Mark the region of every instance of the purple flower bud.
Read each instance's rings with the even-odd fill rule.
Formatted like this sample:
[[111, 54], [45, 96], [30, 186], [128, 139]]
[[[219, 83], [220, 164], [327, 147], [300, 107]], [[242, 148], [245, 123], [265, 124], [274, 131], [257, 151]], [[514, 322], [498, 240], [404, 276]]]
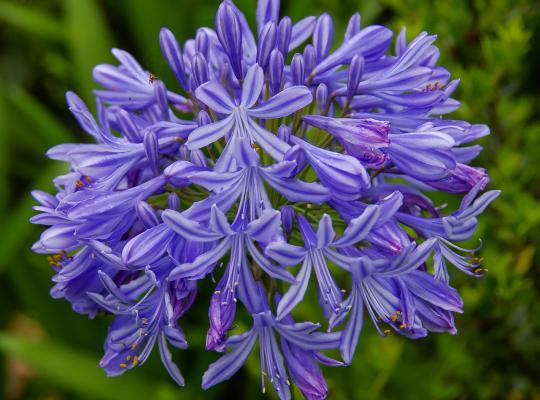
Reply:
[[209, 78], [207, 61], [203, 54], [197, 52], [192, 60], [192, 72], [195, 83], [197, 87], [208, 81]]
[[159, 145], [158, 141], [154, 132], [150, 130], [146, 130], [143, 141], [144, 141], [144, 147], [147, 158], [150, 165], [155, 175], [157, 175], [160, 173], [159, 166]]
[[171, 288], [171, 294], [170, 294], [172, 310], [173, 310], [172, 320], [177, 321], [184, 313], [190, 309], [195, 299], [197, 292], [197, 283], [194, 281], [183, 279], [177, 281], [173, 284], [173, 288]]
[[448, 177], [438, 181], [426, 182], [431, 186], [442, 191], [459, 194], [468, 192], [480, 182], [482, 182], [479, 189], [482, 190], [486, 187], [490, 180], [484, 168], [473, 167], [463, 164], [457, 164], [456, 167]]
[[313, 46], [314, 45], [308, 44], [304, 49], [303, 55], [304, 65], [304, 69], [305, 75], [309, 75], [312, 71], [314, 68], [316, 64], [316, 52]]
[[208, 124], [212, 123], [212, 120], [210, 116], [205, 110], [201, 110], [197, 115], [197, 122], [199, 126], [207, 125]]
[[324, 13], [318, 18], [313, 35], [313, 45], [315, 50], [316, 60], [318, 63], [328, 55], [332, 45], [333, 35], [333, 25], [332, 20], [329, 14]]
[[317, 106], [319, 114], [324, 114], [325, 111], [327, 106], [328, 100], [328, 90], [327, 86], [323, 83], [317, 87], [316, 92], [315, 99], [316, 97]]
[[306, 351], [299, 347], [290, 344], [283, 339], [281, 341], [288, 369], [293, 382], [300, 390], [307, 400], [322, 400], [327, 398], [328, 394], [328, 388], [324, 377], [321, 370], [317, 364], [312, 352]]
[[137, 215], [147, 230], [159, 224], [159, 221], [156, 214], [155, 210], [147, 203], [143, 201], [137, 203], [136, 209]]
[[224, 277], [220, 280], [211, 298], [210, 302], [209, 313], [210, 327], [207, 333], [206, 340], [206, 350], [211, 350], [224, 351], [224, 346], [225, 336], [232, 326], [236, 311], [236, 300], [233, 292], [227, 287], [228, 281], [226, 279], [229, 274], [225, 273]]
[[198, 87], [198, 85], [193, 75], [190, 75], [189, 78], [189, 91], [193, 93]]
[[305, 80], [304, 69], [304, 60], [302, 55], [297, 53], [293, 56], [290, 67], [291, 71], [291, 80], [294, 85], [303, 85]]
[[208, 58], [210, 43], [208, 35], [204, 30], [200, 30], [197, 32], [196, 39], [196, 48], [197, 52], [203, 55], [206, 59]]
[[291, 135], [290, 128], [288, 125], [282, 124], [278, 129], [277, 134], [278, 138], [282, 140], [283, 142], [288, 143], [290, 142], [290, 137]]
[[361, 17], [359, 13], [354, 13], [351, 17], [348, 23], [345, 34], [345, 41], [349, 40], [358, 33], [360, 32], [361, 22]]
[[119, 108], [115, 110], [115, 114], [119, 128], [122, 134], [131, 142], [136, 143], [140, 143], [142, 140], [142, 138], [138, 128], [136, 127], [129, 114], [126, 110]]
[[325, 130], [336, 137], [344, 147], [347, 153], [360, 160], [366, 166], [376, 168], [380, 167], [389, 158], [383, 150], [389, 146], [389, 125], [387, 122], [368, 119], [351, 119], [345, 118], [341, 119], [319, 116], [305, 116], [303, 121], [308, 124], [319, 128]]
[[167, 91], [164, 83], [160, 80], [156, 80], [153, 82], [154, 88], [154, 92], [156, 99], [157, 104], [160, 109], [162, 117], [165, 121], [169, 119], [169, 108], [167, 96]]
[[356, 93], [359, 84], [363, 74], [364, 66], [364, 58], [361, 56], [354, 56], [351, 62], [349, 69], [348, 79], [347, 86], [347, 99], [352, 99]]
[[168, 196], [168, 208], [172, 210], [179, 210], [180, 208], [180, 199], [177, 193], [173, 192], [170, 192]]
[[265, 25], [269, 22], [277, 23], [278, 17], [279, 19], [280, 0], [259, 0], [257, 3], [257, 7], [256, 14], [257, 18], [258, 32], [260, 33]]
[[286, 236], [289, 237], [292, 232], [294, 224], [295, 216], [294, 208], [290, 205], [286, 205], [281, 208], [281, 219], [283, 230]]
[[270, 58], [270, 54], [274, 48], [276, 43], [276, 32], [277, 28], [274, 22], [270, 21], [263, 27], [260, 33], [258, 42], [257, 55], [257, 62], [265, 71], [268, 64]]
[[185, 67], [180, 47], [172, 32], [166, 28], [162, 28], [159, 35], [159, 39], [162, 52], [167, 62], [181, 86], [186, 90], [188, 87], [188, 83], [185, 72]]
[[204, 154], [201, 150], [198, 149], [196, 150], [191, 151], [191, 160], [194, 164], [202, 167], [206, 167], [207, 166], [207, 162], [206, 158]]
[[284, 59], [282, 53], [278, 49], [274, 49], [271, 53], [270, 57], [269, 70], [269, 81], [270, 95], [272, 96], [276, 94], [280, 91], [282, 85], [284, 66]]
[[181, 145], [178, 151], [179, 153], [179, 158], [182, 160], [186, 160], [190, 159], [191, 153], [191, 151], [185, 145]]
[[240, 19], [237, 11], [229, 2], [225, 1], [221, 3], [218, 9], [215, 20], [215, 30], [219, 40], [229, 58], [234, 73], [238, 80], [243, 78], [242, 66], [243, 44], [242, 29], [240, 23]]
[[277, 35], [277, 47], [282, 53], [285, 58], [288, 53], [289, 48], [291, 40], [292, 24], [292, 20], [288, 17], [284, 17], [280, 22], [278, 26]]

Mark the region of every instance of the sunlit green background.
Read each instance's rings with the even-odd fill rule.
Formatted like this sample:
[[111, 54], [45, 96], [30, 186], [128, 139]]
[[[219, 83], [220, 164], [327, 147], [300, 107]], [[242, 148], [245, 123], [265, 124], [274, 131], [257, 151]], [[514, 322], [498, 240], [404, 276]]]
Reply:
[[[454, 117], [492, 126], [492, 135], [482, 140], [485, 150], [477, 164], [488, 167], [494, 188], [503, 188], [503, 194], [482, 217], [479, 232], [486, 242], [482, 251], [489, 274], [480, 280], [454, 275], [454, 281], [465, 299], [465, 314], [457, 317], [459, 336], [436, 335], [414, 342], [395, 336], [381, 339], [370, 325], [365, 329], [353, 367], [326, 370], [332, 399], [540, 399], [540, 117], [540, 3], [526, 0], [285, 0], [282, 11], [295, 19], [328, 10], [335, 16], [336, 36], [341, 36], [349, 15], [360, 10], [363, 23], [383, 22], [396, 30], [407, 25], [409, 38], [423, 30], [438, 34], [442, 64], [463, 81], [455, 95], [464, 104]], [[65, 108], [64, 92], [72, 88], [90, 103], [92, 90], [91, 71], [94, 64], [113, 61], [108, 49], [115, 45], [134, 53], [146, 69], [174, 85], [160, 52], [156, 37], [160, 26], [169, 26], [182, 41], [192, 36], [198, 26], [211, 25], [218, 0], [24, 0], [16, 1], [0, 0], [0, 372], [0, 399], [256, 399], [261, 397], [257, 358], [254, 353], [247, 366], [229, 382], [202, 394], [198, 386], [205, 367], [216, 357], [202, 351], [207, 301], [199, 302], [184, 324], [192, 350], [174, 352], [188, 384], [183, 390], [174, 386], [154, 356], [146, 365], [119, 378], [107, 379], [97, 365], [109, 318], [100, 317], [92, 321], [73, 313], [67, 303], [48, 298], [52, 272], [43, 256], [33, 254], [28, 250], [40, 231], [28, 223], [33, 203], [28, 194], [32, 188], [52, 189], [50, 181], [66, 167], [45, 159], [44, 152], [54, 144], [86, 140]], [[237, 2], [253, 23], [255, 1], [244, 0]]]

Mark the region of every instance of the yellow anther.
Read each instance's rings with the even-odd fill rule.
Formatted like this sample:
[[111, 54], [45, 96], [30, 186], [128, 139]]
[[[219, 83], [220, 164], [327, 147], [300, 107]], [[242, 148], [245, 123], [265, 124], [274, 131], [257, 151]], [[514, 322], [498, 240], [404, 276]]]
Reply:
[[139, 361], [138, 356], [134, 356], [133, 358], [133, 362], [132, 364], [133, 366], [137, 366], [139, 363]]
[[397, 315], [393, 314], [395, 315], [391, 315], [390, 318], [392, 321], [393, 322], [397, 321], [398, 318]]
[[399, 315], [397, 316], [401, 315], [401, 311], [399, 310], [397, 310], [396, 313], [396, 315]]
[[126, 358], [127, 361], [130, 361], [131, 357], [129, 354]]
[[403, 323], [399, 325], [400, 330], [401, 329], [405, 329], [407, 328], [407, 324]]
[[175, 140], [177, 142], [182, 143], [186, 141], [180, 137], [176, 137]]
[[127, 368], [127, 364], [123, 363], [121, 363], [120, 366], [120, 368], [124, 369]]
[[483, 271], [483, 269], [481, 268], [477, 268], [472, 271], [475, 273], [479, 273]]
[[388, 329], [387, 329], [382, 332], [386, 335], [388, 335], [392, 332]]

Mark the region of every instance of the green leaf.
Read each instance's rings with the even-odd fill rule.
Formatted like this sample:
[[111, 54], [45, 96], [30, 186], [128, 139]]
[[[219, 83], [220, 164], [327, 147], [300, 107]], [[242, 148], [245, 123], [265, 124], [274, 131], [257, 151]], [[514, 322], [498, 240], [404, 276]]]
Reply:
[[44, 146], [50, 146], [63, 143], [68, 142], [73, 140], [73, 135], [67, 130], [62, 122], [42, 103], [21, 87], [12, 86], [5, 89], [5, 96], [8, 101], [17, 111], [21, 113], [25, 120], [31, 123], [34, 129], [32, 131], [33, 140], [40, 149]]
[[98, 2], [94, 0], [64, 0], [65, 15], [66, 21], [68, 44], [72, 60], [74, 75], [73, 77], [76, 83], [76, 88], [90, 107], [93, 103], [92, 90], [95, 86], [92, 77], [92, 71], [95, 65], [101, 63], [111, 61], [110, 51], [112, 44], [110, 31]]
[[[0, 242], [0, 272], [9, 265], [13, 265], [12, 262], [17, 258], [17, 252], [23, 247], [27, 246], [32, 240], [31, 236], [34, 226], [30, 224], [29, 219], [34, 213], [31, 207], [36, 204], [35, 200], [28, 195], [19, 200], [16, 208], [10, 211], [9, 215], [3, 220], [0, 229], [0, 236], [2, 239]], [[32, 183], [31, 188], [41, 188], [43, 189], [52, 188], [52, 179], [56, 176], [65, 172], [66, 167], [56, 163], [51, 165]], [[29, 252], [29, 249], [24, 250]]]
[[65, 35], [63, 27], [61, 22], [35, 6], [24, 6], [20, 4], [4, 2], [0, 4], [0, 20], [15, 27], [33, 34], [39, 35], [40, 39], [48, 39], [58, 41], [62, 41]]
[[[8, 175], [9, 157], [9, 153], [7, 150], [7, 138], [8, 132], [7, 130], [8, 122], [5, 117], [0, 117], [0, 219], [4, 218], [5, 211], [9, 195]], [[0, 91], [0, 116], [7, 116], [5, 100], [2, 91]]]
[[69, 391], [91, 399], [115, 400], [124, 399], [159, 399], [163, 400], [171, 398], [175, 390], [171, 385], [159, 382], [150, 381], [128, 374], [114, 378], [108, 378], [98, 366], [94, 356], [88, 355], [75, 349], [48, 341], [33, 341], [2, 332], [0, 336], [0, 351], [15, 358], [20, 359], [32, 366], [37, 372], [51, 382]]

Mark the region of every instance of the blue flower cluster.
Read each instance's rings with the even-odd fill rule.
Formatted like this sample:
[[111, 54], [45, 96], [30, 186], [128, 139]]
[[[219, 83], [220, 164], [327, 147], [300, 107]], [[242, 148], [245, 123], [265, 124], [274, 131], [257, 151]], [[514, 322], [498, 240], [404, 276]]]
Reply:
[[[352, 16], [342, 41], [334, 48], [333, 20], [327, 13], [293, 23], [289, 17], [279, 18], [279, 0], [259, 0], [257, 7], [257, 32], [253, 34], [243, 14], [227, 0], [218, 7], [214, 29], [202, 28], [181, 47], [170, 30], [162, 29], [158, 39], [165, 59], [178, 81], [171, 89], [123, 50], [112, 50], [120, 65], [98, 65], [95, 69], [97, 118], [76, 94], [67, 92], [68, 107], [95, 144], [61, 144], [48, 151], [49, 158], [70, 163], [70, 172], [55, 179], [56, 195], [34, 190], [38, 213], [31, 222], [48, 226], [32, 250], [50, 255], [49, 261], [56, 271], [52, 297], [68, 299], [75, 311], [92, 317], [100, 311], [116, 315], [109, 329], [101, 365], [109, 375], [117, 375], [144, 363], [157, 343], [164, 366], [180, 386], [185, 382], [173, 360], [169, 347], [186, 348], [187, 342], [178, 321], [194, 303], [201, 280], [218, 280], [209, 300], [209, 325], [205, 349], [222, 353], [202, 377], [204, 390], [235, 375], [258, 342], [263, 391], [268, 380], [280, 399], [291, 399], [290, 384], [296, 384], [307, 399], [326, 399], [328, 389], [319, 365], [341, 366], [352, 362], [366, 314], [383, 337], [392, 331], [413, 339], [426, 336], [429, 331], [457, 333], [452, 313], [462, 312], [462, 299], [449, 283], [448, 264], [476, 277], [485, 272], [474, 252], [454, 244], [471, 238], [477, 225], [477, 217], [500, 192], [482, 192], [490, 180], [485, 170], [467, 165], [481, 152], [481, 146], [468, 144], [489, 133], [488, 127], [440, 117], [460, 106], [451, 96], [458, 84], [438, 62], [439, 50], [433, 44], [435, 37], [422, 33], [408, 43], [403, 29], [391, 50], [392, 31], [381, 25], [361, 26], [359, 14]], [[322, 325], [292, 319], [306, 295], [319, 298]], [[459, 209], [449, 213], [425, 194], [434, 191], [464, 195]], [[235, 314], [240, 305], [250, 316], [250, 330], [235, 333]], [[330, 350], [341, 359], [336, 361], [323, 352]]]

